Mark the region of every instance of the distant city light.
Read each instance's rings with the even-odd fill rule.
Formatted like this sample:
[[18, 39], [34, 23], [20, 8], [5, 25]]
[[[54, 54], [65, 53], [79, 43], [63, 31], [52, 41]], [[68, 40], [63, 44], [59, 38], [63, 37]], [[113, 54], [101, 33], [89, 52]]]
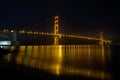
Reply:
[[0, 45], [11, 45], [11, 41], [0, 41]]

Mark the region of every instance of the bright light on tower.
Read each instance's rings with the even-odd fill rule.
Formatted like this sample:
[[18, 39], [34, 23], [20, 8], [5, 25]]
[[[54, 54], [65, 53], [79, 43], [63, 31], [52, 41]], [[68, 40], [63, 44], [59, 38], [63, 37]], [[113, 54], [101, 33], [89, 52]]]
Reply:
[[12, 29], [11, 32], [14, 32]]

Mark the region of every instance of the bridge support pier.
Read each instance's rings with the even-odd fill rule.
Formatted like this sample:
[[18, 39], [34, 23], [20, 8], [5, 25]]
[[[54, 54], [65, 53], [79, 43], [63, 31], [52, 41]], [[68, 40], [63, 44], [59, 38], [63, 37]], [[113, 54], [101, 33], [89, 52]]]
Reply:
[[54, 36], [54, 45], [58, 45], [59, 43], [59, 37], [58, 36]]
[[17, 32], [18, 31], [14, 30], [13, 35], [13, 41], [17, 41]]
[[103, 35], [101, 31], [100, 36], [100, 45], [103, 45], [104, 44]]

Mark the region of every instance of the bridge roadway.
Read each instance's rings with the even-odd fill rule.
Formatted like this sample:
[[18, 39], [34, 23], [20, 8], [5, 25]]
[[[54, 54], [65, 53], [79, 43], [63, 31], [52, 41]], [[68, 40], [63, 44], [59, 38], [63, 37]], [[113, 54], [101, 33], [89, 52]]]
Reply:
[[[69, 35], [65, 34], [57, 34], [51, 33], [45, 32], [47, 33], [43, 32], [35, 32], [27, 31], [29, 32], [21, 31], [20, 30], [20, 34], [25, 34], [23, 33], [32, 34], [45, 35], [58, 36], [60, 39], [60, 37], [64, 37], [77, 38], [83, 39], [94, 40], [101, 41], [101, 39], [99, 38], [90, 37], [77, 35], [71, 35], [67, 34]], [[103, 42], [107, 43], [111, 43], [113, 41], [107, 40], [103, 40]]]
[[[26, 34], [31, 35], [29, 34], [34, 35], [47, 35], [54, 36], [58, 36], [59, 38], [64, 37], [76, 38], [81, 39], [94, 40], [101, 41], [101, 39], [99, 38], [90, 37], [78, 35], [74, 35], [64, 34], [57, 34], [45, 32], [36, 32], [30, 31], [20, 30], [22, 31], [17, 31], [18, 34]], [[0, 31], [0, 32], [5, 33], [12, 33], [16, 30], [4, 30]], [[102, 42], [109, 43], [113, 42], [112, 41], [108, 40], [102, 40]]]

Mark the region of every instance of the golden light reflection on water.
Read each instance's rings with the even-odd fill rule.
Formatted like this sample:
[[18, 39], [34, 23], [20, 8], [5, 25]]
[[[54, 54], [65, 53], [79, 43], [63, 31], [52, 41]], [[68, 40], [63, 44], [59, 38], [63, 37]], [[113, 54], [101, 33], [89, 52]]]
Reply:
[[[89, 77], [97, 78], [101, 79], [110, 78], [110, 75], [106, 70], [106, 55], [108, 58], [107, 59], [110, 59], [110, 50], [108, 46], [106, 49], [103, 45], [62, 45], [54, 45], [50, 46], [50, 45], [48, 46], [20, 46], [20, 50], [18, 54], [15, 58], [16, 59], [16, 63], [19, 64], [27, 66], [34, 68], [41, 69], [45, 70], [58, 75], [65, 74], [69, 75], [73, 75]], [[11, 54], [8, 57], [10, 62], [11, 56]], [[110, 60], [107, 60], [108, 61]]]

